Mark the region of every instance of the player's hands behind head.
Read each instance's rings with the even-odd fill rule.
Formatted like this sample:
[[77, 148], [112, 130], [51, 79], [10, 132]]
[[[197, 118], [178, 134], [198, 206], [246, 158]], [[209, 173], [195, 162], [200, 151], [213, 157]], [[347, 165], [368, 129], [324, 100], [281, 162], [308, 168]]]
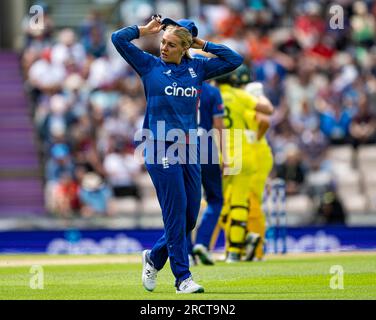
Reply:
[[164, 27], [164, 26], [161, 22], [161, 16], [159, 15], [153, 15], [151, 21], [145, 26], [139, 27], [140, 31], [140, 35], [143, 36], [147, 35], [156, 34], [160, 32]]
[[192, 42], [191, 48], [196, 49], [202, 49], [204, 47], [205, 43], [205, 41], [199, 38], [195, 37], [193, 39], [193, 44]]

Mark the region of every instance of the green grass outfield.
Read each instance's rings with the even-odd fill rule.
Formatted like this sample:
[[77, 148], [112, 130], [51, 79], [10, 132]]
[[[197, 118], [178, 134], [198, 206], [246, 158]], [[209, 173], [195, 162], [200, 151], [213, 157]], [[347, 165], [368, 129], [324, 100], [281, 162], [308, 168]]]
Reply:
[[[204, 286], [205, 294], [189, 294], [189, 299], [209, 300], [214, 299], [318, 299], [376, 299], [376, 253], [348, 253], [308, 254], [280, 256], [268, 256], [265, 262], [244, 262], [230, 265], [220, 261], [214, 266], [196, 266], [191, 269], [195, 280]], [[184, 299], [188, 299], [187, 295], [177, 295], [173, 286], [174, 280], [168, 263], [158, 275], [158, 284], [156, 290], [151, 293], [144, 290], [141, 283], [141, 262], [140, 255], [73, 256], [0, 256], [0, 299], [74, 299], [106, 299], [110, 300], [125, 299]], [[30, 280], [33, 275], [29, 272], [32, 265], [42, 265], [44, 273], [44, 289], [30, 289]], [[334, 265], [341, 265], [344, 271], [344, 290], [330, 288], [331, 275], [330, 268]]]

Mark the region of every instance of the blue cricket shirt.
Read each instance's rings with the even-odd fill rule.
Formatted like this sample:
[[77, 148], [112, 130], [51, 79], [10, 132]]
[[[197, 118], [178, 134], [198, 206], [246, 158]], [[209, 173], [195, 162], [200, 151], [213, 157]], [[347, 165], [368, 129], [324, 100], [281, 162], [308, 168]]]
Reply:
[[[137, 26], [131, 26], [118, 30], [112, 34], [112, 41], [117, 50], [121, 55], [134, 69], [140, 76], [143, 82], [147, 105], [143, 128], [152, 130], [154, 140], [173, 141], [176, 140], [166, 135], [170, 129], [181, 129], [187, 136], [190, 130], [197, 130], [197, 112], [203, 81], [233, 71], [243, 62], [243, 58], [238, 53], [223, 45], [207, 42], [202, 50], [215, 54], [217, 58], [183, 58], [180, 64], [166, 63], [160, 58], [143, 51], [130, 42], [139, 37], [139, 30]], [[165, 132], [156, 129], [159, 121], [165, 121]]]

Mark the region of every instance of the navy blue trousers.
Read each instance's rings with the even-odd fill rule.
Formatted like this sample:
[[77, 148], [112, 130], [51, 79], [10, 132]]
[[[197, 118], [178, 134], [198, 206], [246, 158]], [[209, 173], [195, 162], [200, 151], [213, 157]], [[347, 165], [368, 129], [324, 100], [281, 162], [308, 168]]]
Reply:
[[[191, 276], [189, 268], [188, 249], [188, 243], [187, 238], [191, 231], [195, 226], [200, 207], [201, 197], [201, 168], [198, 163], [192, 164], [186, 164], [180, 163], [170, 164], [168, 159], [160, 160], [166, 157], [166, 153], [154, 151], [156, 163], [148, 163], [146, 160], [146, 166], [156, 190], [157, 195], [162, 211], [164, 226], [164, 234], [155, 244], [152, 249], [150, 254], [150, 258], [157, 270], [161, 270], [169, 257], [171, 269], [176, 279], [175, 285]], [[188, 145], [186, 146], [187, 162], [189, 150]], [[166, 142], [166, 149], [171, 145]], [[195, 152], [198, 152], [197, 145]]]

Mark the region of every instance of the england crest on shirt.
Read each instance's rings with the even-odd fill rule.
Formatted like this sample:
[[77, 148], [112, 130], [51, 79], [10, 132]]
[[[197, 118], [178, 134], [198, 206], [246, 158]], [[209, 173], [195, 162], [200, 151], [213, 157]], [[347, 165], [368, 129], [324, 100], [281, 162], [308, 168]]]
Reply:
[[197, 75], [193, 69], [194, 68], [188, 68], [189, 71], [192, 78], [198, 77], [197, 76]]

